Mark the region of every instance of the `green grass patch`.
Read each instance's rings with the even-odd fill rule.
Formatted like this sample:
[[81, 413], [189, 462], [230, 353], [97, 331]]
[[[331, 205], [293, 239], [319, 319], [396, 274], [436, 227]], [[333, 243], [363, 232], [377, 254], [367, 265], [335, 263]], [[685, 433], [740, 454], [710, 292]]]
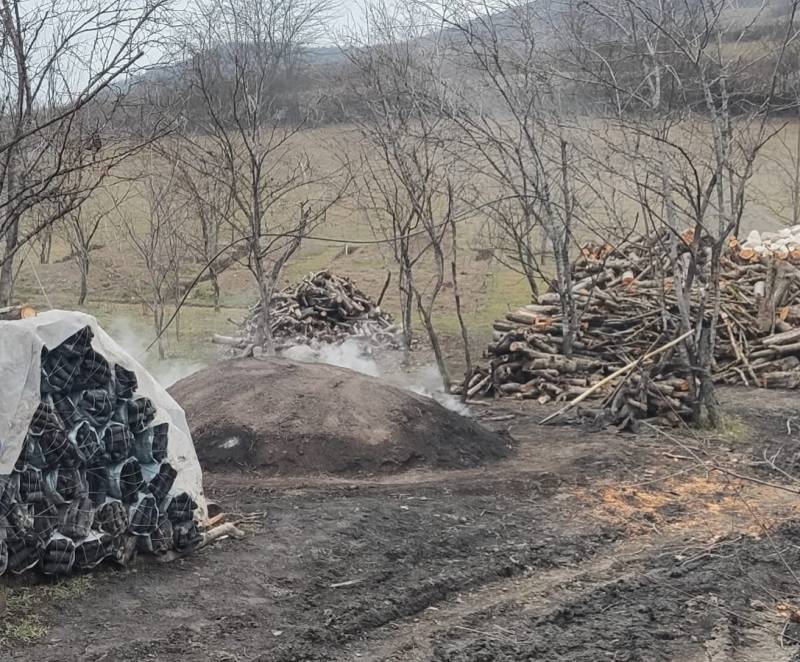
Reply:
[[63, 604], [81, 597], [91, 589], [93, 584], [89, 577], [75, 576], [50, 584], [26, 587], [16, 587], [0, 586], [0, 608], [2, 608], [2, 618], [0, 622], [0, 645], [9, 646], [33, 643], [47, 635], [48, 627], [40, 612], [43, 606], [57, 609]]

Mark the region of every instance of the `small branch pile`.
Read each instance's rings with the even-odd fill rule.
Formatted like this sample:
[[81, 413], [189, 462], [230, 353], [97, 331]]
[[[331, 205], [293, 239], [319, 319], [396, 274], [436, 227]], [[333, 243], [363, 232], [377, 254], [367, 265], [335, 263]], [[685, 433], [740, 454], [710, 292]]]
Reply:
[[[270, 308], [271, 327], [277, 350], [296, 345], [319, 343], [339, 343], [348, 339], [356, 340], [366, 347], [399, 349], [402, 345], [402, 336], [390, 315], [386, 313], [348, 279], [326, 271], [310, 274], [297, 284], [288, 287], [273, 296]], [[248, 315], [241, 325], [239, 335], [234, 338], [216, 335], [213, 340], [220, 344], [231, 345], [246, 351], [254, 346], [260, 307], [260, 303], [251, 308]]]
[[88, 570], [108, 558], [125, 564], [137, 550], [161, 554], [172, 550], [187, 551], [199, 545], [201, 538], [194, 512], [197, 505], [188, 493], [172, 491], [178, 472], [167, 461], [169, 424], [153, 424], [157, 409], [148, 398], [135, 395], [138, 385], [136, 375], [119, 365], [113, 366], [92, 347], [93, 331], [87, 326], [55, 348], [43, 352], [41, 368], [41, 400], [27, 433], [22, 450], [11, 475], [0, 475], [0, 575], [7, 571], [19, 574], [38, 567], [45, 575], [65, 575], [75, 570]]
[[[641, 419], [674, 424], [692, 415], [694, 402], [680, 345], [662, 354], [650, 364], [637, 363], [643, 356], [679, 335], [679, 309], [668, 259], [664, 257], [663, 238], [633, 240], [616, 249], [608, 245], [587, 245], [572, 267], [573, 291], [579, 305], [580, 327], [571, 358], [562, 355], [562, 314], [559, 295], [551, 290], [534, 303], [513, 311], [494, 323], [493, 341], [488, 347], [489, 366], [476, 368], [467, 384], [467, 396], [488, 395], [535, 399], [540, 402], [569, 401], [583, 395], [604, 378], [625, 365], [634, 364], [626, 375], [592, 392], [591, 398], [601, 400], [596, 414], [624, 426]], [[714, 380], [719, 383], [739, 383], [771, 388], [800, 388], [800, 305], [790, 305], [800, 297], [800, 253], [795, 260], [791, 251], [744, 253], [733, 239], [721, 260], [721, 316], [716, 328]], [[692, 294], [693, 314], [702, 297], [708, 297], [708, 264], [700, 268]], [[684, 243], [681, 264], [688, 264], [689, 253]], [[691, 234], [685, 234], [684, 242], [691, 242]]]

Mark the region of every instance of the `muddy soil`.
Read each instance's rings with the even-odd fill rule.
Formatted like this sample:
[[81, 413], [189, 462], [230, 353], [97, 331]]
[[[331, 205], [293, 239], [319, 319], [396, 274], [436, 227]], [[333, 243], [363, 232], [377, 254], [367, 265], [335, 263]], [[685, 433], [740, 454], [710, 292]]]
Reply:
[[[786, 420], [795, 412], [795, 395], [731, 390], [723, 395], [733, 423], [725, 434], [712, 438], [589, 434], [567, 427], [539, 428], [539, 412], [510, 404], [479, 409], [486, 423], [516, 438], [516, 455], [481, 468], [454, 470], [417, 469], [392, 476], [266, 478], [256, 473], [207, 474], [207, 489], [249, 533], [243, 541], [225, 540], [187, 559], [168, 565], [138, 563], [128, 570], [102, 570], [83, 593], [57, 605], [44, 603], [35, 607], [48, 632], [29, 645], [7, 640], [0, 646], [0, 659], [32, 661], [323, 661], [432, 661], [436, 662], [654, 660], [698, 662], [800, 660], [800, 626], [795, 611], [800, 605], [800, 518], [797, 495], [762, 483], [790, 485], [789, 477], [766, 471], [761, 452], [771, 443], [790, 450], [799, 444], [800, 428], [787, 433]], [[726, 471], [698, 465], [695, 455]], [[754, 475], [763, 483], [742, 480], [735, 475]]]

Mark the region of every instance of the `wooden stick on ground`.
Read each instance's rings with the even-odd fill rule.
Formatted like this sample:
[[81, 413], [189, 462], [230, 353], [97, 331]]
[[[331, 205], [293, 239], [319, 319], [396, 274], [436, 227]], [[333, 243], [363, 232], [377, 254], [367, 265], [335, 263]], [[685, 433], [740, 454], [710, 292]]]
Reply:
[[659, 354], [676, 345], [691, 335], [694, 330], [690, 330], [660, 347], [630, 362], [621, 368], [599, 381], [576, 398], [557, 411], [541, 420], [540, 424], [544, 425], [550, 421], [562, 415], [571, 409], [601, 387], [618, 377], [629, 371], [642, 362]]

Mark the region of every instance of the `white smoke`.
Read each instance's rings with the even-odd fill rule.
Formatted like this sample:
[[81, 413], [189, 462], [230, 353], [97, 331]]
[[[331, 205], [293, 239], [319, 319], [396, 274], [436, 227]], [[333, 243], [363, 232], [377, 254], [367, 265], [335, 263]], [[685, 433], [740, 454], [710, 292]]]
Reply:
[[148, 350], [148, 346], [152, 343], [153, 335], [152, 331], [128, 318], [117, 316], [104, 328], [121, 348], [143, 365], [150, 373], [164, 388], [168, 388], [178, 381], [206, 367], [205, 363], [172, 358], [160, 360], [158, 356], [158, 351], [155, 346]]
[[380, 365], [372, 356], [368, 355], [356, 340], [349, 339], [338, 345], [320, 343], [313, 345], [295, 345], [282, 351], [281, 356], [298, 361], [322, 363], [347, 368], [360, 373], [383, 379], [395, 386], [434, 400], [446, 408], [464, 416], [471, 416], [469, 408], [457, 397], [444, 392], [438, 370], [435, 365], [428, 365], [409, 372], [396, 370], [388, 372], [381, 369]]

